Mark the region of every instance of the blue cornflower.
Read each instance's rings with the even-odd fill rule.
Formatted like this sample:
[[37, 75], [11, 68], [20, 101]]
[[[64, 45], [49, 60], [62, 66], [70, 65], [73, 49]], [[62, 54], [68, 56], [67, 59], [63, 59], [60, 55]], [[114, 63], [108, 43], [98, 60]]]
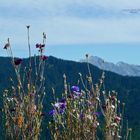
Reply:
[[49, 114], [49, 115], [53, 116], [56, 115], [57, 111], [54, 109], [50, 111]]
[[60, 114], [63, 114], [66, 108], [67, 103], [66, 105], [66, 99], [60, 99], [60, 101], [54, 104], [54, 106], [58, 111]]
[[79, 115], [80, 119], [82, 119], [86, 116], [84, 115], [86, 114], [80, 113], [80, 117]]
[[59, 102], [64, 103], [66, 103], [66, 99], [64, 98], [63, 98], [59, 100]]
[[81, 89], [77, 86], [72, 86], [71, 89], [73, 92], [79, 92], [80, 90]]
[[65, 110], [65, 108], [61, 109], [59, 111], [60, 114], [63, 114]]

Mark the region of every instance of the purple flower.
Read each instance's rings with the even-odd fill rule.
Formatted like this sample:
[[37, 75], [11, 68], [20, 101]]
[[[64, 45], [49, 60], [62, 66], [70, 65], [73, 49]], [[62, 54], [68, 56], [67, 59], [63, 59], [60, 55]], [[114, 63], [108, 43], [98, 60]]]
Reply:
[[82, 113], [80, 113], [80, 117], [79, 115], [80, 119], [82, 119], [86, 116]]
[[53, 116], [57, 113], [55, 109], [54, 109], [50, 111], [49, 114], [49, 115]]
[[54, 104], [55, 107], [59, 109], [62, 108], [60, 109], [65, 109], [66, 107], [66, 102], [62, 103], [63, 102], [58, 102]]
[[62, 104], [63, 103], [58, 103], [60, 102], [56, 103], [53, 105], [57, 108], [60, 108]]
[[78, 86], [72, 86], [71, 89], [73, 92], [79, 92], [80, 90]]
[[66, 99], [64, 98], [63, 98], [59, 100], [59, 102], [64, 103], [66, 103]]
[[40, 44], [37, 43], [36, 46], [36, 48], [40, 48]]
[[73, 92], [73, 95], [74, 99], [79, 99], [82, 95], [82, 93], [80, 92]]
[[66, 108], [66, 100], [65, 99], [61, 99], [60, 102], [55, 103], [54, 106], [57, 110], [58, 108], [58, 112], [61, 114], [63, 114]]
[[46, 44], [38, 44], [37, 42], [36, 47], [36, 48], [40, 48], [40, 49], [46, 46], [44, 45]]
[[59, 112], [61, 114], [63, 114], [65, 110], [66, 109], [60, 109]]
[[80, 97], [81, 95], [82, 97], [82, 93], [80, 92], [74, 92], [75, 95]]
[[63, 109], [67, 108], [66, 107], [66, 103], [63, 103], [60, 108]]
[[15, 59], [14, 62], [15, 65], [20, 65], [22, 61], [22, 59], [18, 58], [19, 59]]

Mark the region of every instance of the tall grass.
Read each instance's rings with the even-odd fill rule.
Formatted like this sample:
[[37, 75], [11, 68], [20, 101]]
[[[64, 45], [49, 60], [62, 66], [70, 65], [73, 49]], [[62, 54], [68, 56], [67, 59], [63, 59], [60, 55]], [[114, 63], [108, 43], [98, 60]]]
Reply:
[[28, 43], [29, 55], [29, 65], [24, 68], [24, 73], [21, 73], [21, 67], [22, 59], [20, 58], [15, 58], [13, 55], [12, 48], [10, 44], [10, 40], [9, 39], [4, 47], [8, 54], [11, 58], [11, 61], [15, 71], [16, 76], [16, 80], [14, 81], [12, 77], [11, 80], [11, 87], [10, 89], [6, 89], [3, 94], [4, 113], [5, 135], [5, 139], [16, 140], [21, 140], [19, 139], [26, 140], [35, 140], [39, 139], [41, 130], [41, 126], [43, 113], [42, 114], [43, 103], [42, 105], [45, 94], [45, 93], [44, 80], [45, 82], [44, 73], [45, 59], [47, 59], [47, 57], [43, 55], [45, 47], [46, 37], [45, 33], [43, 33], [43, 43], [41, 44], [36, 44], [36, 48], [38, 49], [39, 53], [39, 57], [35, 57], [35, 76], [33, 76], [32, 71], [31, 49], [30, 46], [30, 37], [29, 32], [30, 26], [27, 26]]
[[99, 78], [99, 83], [94, 84], [93, 82], [93, 78], [91, 74], [89, 65], [88, 60], [88, 55], [86, 55], [88, 72], [87, 79], [85, 82], [83, 79], [83, 77], [81, 73], [79, 73], [80, 82], [73, 86], [69, 86], [67, 83], [67, 79], [65, 73], [64, 76], [64, 92], [61, 99], [57, 99], [52, 105], [53, 106], [53, 110], [51, 110], [49, 114], [52, 116], [52, 120], [49, 122], [49, 126], [51, 133], [52, 139], [57, 140], [97, 140], [101, 139], [104, 140], [108, 140], [131, 139], [131, 129], [127, 129], [127, 133], [126, 134], [122, 133], [122, 132], [125, 127], [123, 127], [124, 102], [122, 105], [120, 102], [117, 98], [117, 92], [113, 91], [106, 92], [104, 84], [105, 76], [104, 70], [103, 72], [100, 79]]

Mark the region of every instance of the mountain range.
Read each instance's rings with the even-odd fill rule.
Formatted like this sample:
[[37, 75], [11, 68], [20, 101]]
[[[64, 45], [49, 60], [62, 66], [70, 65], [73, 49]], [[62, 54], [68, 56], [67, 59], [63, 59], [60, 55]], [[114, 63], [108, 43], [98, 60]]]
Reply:
[[[95, 56], [90, 56], [88, 60], [89, 64], [90, 63], [95, 66], [96, 66], [101, 69], [103, 69], [107, 71], [109, 71], [125, 76], [140, 76], [140, 65], [136, 65], [128, 64], [123, 62], [119, 62], [115, 64], [113, 63], [104, 61], [102, 58]], [[79, 61], [81, 62], [85, 62], [87, 61], [86, 59], [82, 59], [82, 60]]]

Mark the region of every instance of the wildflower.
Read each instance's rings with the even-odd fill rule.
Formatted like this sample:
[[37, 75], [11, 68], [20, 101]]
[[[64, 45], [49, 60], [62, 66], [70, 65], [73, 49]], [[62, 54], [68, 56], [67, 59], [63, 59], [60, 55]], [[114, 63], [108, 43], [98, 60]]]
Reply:
[[60, 114], [64, 114], [65, 108], [61, 109], [59, 111]]
[[121, 118], [117, 116], [116, 115], [114, 119], [115, 121], [116, 122], [120, 122]]
[[80, 92], [74, 92], [76, 96], [81, 96], [83, 94]]
[[60, 102], [56, 103], [53, 105], [57, 108], [61, 108], [59, 107], [64, 103], [58, 103]]
[[66, 102], [62, 103], [64, 102], [58, 102], [54, 104], [55, 107], [59, 109], [65, 109], [66, 107]]
[[44, 61], [48, 59], [48, 56], [44, 56], [46, 55], [42, 56], [41, 55], [41, 59]]
[[93, 122], [93, 127], [96, 128], [99, 126], [99, 122], [97, 120], [94, 124]]
[[14, 62], [15, 65], [20, 65], [22, 61], [22, 59], [18, 58], [19, 59], [15, 59]]
[[[55, 103], [54, 106], [55, 107], [57, 108], [59, 113], [62, 114], [63, 114], [66, 108], [66, 100], [65, 99], [61, 99], [60, 102]], [[53, 113], [53, 112], [52, 111], [52, 113]]]
[[78, 86], [72, 86], [71, 89], [73, 92], [79, 92], [80, 90]]
[[82, 113], [81, 112], [79, 116], [81, 120], [82, 119], [85, 117], [85, 114]]
[[66, 103], [63, 103], [60, 108], [64, 110], [66, 107]]
[[49, 114], [49, 115], [53, 116], [57, 113], [55, 109], [54, 109], [50, 111]]
[[36, 48], [40, 48], [40, 49], [45, 47], [45, 44], [38, 44], [37, 42], [36, 47]]
[[74, 92], [73, 96], [75, 100], [76, 99], [77, 99], [82, 96], [82, 93], [80, 92]]
[[40, 44], [36, 44], [36, 48], [40, 48]]
[[80, 91], [79, 87], [77, 86], [72, 86], [71, 89], [72, 90], [74, 99], [75, 99], [79, 98], [82, 94]]
[[64, 98], [63, 98], [59, 100], [59, 102], [64, 103], [66, 103], [66, 99]]

